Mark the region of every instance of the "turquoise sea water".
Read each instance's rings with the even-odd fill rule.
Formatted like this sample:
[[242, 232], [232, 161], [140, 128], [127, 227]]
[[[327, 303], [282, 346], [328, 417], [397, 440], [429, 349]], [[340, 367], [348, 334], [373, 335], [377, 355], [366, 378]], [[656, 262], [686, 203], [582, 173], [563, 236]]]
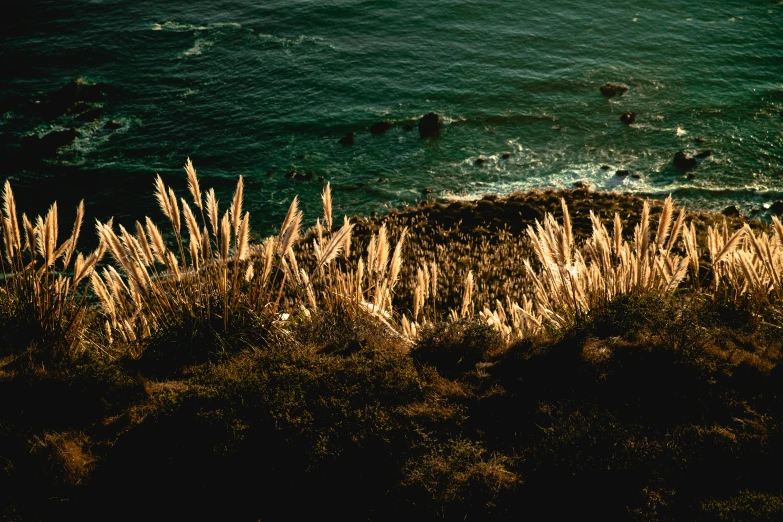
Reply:
[[[154, 211], [151, 180], [157, 171], [177, 187], [184, 187], [181, 166], [190, 155], [206, 186], [215, 186], [226, 203], [238, 174], [247, 177], [246, 205], [252, 212], [256, 230], [267, 231], [281, 219], [294, 195], [299, 193], [311, 218], [317, 216], [322, 177], [333, 184], [337, 213], [366, 213], [423, 199], [423, 189], [431, 189], [434, 197], [466, 197], [537, 187], [568, 187], [583, 179], [597, 187], [661, 197], [670, 193], [689, 207], [719, 209], [734, 203], [749, 213], [783, 197], [783, 2], [766, 0], [670, 0], [618, 2], [614, 0], [429, 0], [407, 1], [313, 0], [129, 2], [117, 1], [25, 2], [20, 11], [0, 23], [0, 178], [10, 177], [23, 207], [41, 207], [55, 198], [68, 205], [85, 196], [91, 217], [133, 218]], [[53, 92], [77, 78], [106, 84], [97, 121], [82, 123], [71, 115], [43, 116], [37, 110]], [[75, 126], [80, 134], [43, 163], [26, 161], [19, 145], [23, 138]], [[430, 111], [437, 111], [446, 121], [439, 140], [425, 140], [403, 126]], [[672, 167], [672, 157], [677, 150], [712, 151], [690, 178]], [[629, 85], [626, 95], [607, 100], [598, 88], [609, 81]], [[395, 123], [388, 132], [376, 137], [367, 131], [371, 123], [385, 119]], [[637, 112], [637, 123], [628, 127], [618, 120], [623, 111]], [[350, 130], [357, 132], [354, 146], [341, 146], [337, 140]], [[315, 174], [309, 182], [286, 178], [290, 170]], [[630, 169], [641, 177], [616, 177], [615, 169]], [[122, 124], [116, 131], [101, 128], [109, 120]]]

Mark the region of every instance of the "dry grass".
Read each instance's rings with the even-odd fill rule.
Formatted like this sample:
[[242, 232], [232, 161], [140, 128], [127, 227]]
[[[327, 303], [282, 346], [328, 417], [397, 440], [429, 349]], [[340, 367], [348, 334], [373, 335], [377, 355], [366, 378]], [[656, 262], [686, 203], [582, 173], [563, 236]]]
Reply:
[[46, 459], [49, 465], [56, 470], [53, 475], [61, 477], [65, 484], [75, 486], [79, 485], [88, 477], [94, 466], [96, 458], [90, 452], [90, 440], [82, 433], [60, 432], [48, 432], [40, 436], [34, 436], [31, 453], [42, 456]]
[[[493, 231], [477, 226], [460, 233], [461, 221], [427, 233], [424, 213], [404, 225], [391, 214], [390, 224], [371, 229], [344, 218], [340, 227], [333, 220], [331, 190], [327, 184], [322, 197], [324, 214], [310, 231], [302, 232], [303, 217], [295, 197], [277, 235], [251, 245], [250, 214], [243, 210], [244, 181], [240, 176], [231, 204], [222, 210], [213, 190], [203, 191], [191, 160], [185, 165], [190, 201], [179, 197], [157, 177], [154, 192], [171, 234], [165, 234], [149, 216], [129, 231], [110, 222], [95, 224], [101, 246], [93, 253], [75, 255], [84, 209], [80, 204], [71, 235], [59, 244], [56, 202], [47, 216], [30, 221], [22, 214], [21, 225], [9, 182], [3, 191], [3, 277], [0, 289], [6, 315], [29, 318], [41, 332], [67, 331], [68, 348], [75, 349], [83, 334], [88, 301], [83, 281], [89, 280], [105, 317], [102, 334], [110, 344], [117, 337], [127, 344], [187, 325], [190, 332], [202, 329], [224, 333], [259, 324], [283, 324], [294, 316], [305, 318], [320, 310], [372, 315], [396, 335], [414, 341], [424, 326], [444, 320], [477, 319], [499, 330], [508, 340], [541, 335], [546, 329], [567, 327], [620, 295], [668, 294], [687, 288], [706, 296], [738, 302], [749, 297], [758, 305], [777, 310], [783, 296], [783, 226], [775, 217], [771, 233], [754, 231], [747, 225], [732, 231], [725, 221], [708, 226], [703, 241], [692, 218], [667, 198], [654, 220], [649, 203], [643, 203], [638, 223], [626, 223], [617, 212], [608, 224], [592, 211], [577, 217], [577, 230], [565, 199], [559, 199], [560, 220], [547, 211], [522, 233], [507, 224]], [[107, 251], [112, 259], [98, 272], [95, 267]]]
[[[4, 347], [23, 349], [32, 347], [61, 348], [68, 350], [76, 348], [85, 327], [86, 301], [87, 293], [82, 282], [88, 279], [106, 251], [103, 245], [86, 256], [76, 253], [84, 212], [83, 201], [78, 206], [71, 233], [64, 241], [60, 241], [57, 203], [53, 204], [45, 217], [37, 216], [32, 222], [25, 214], [21, 214], [21, 226], [14, 196], [10, 184], [7, 180], [2, 193], [3, 204], [2, 221], [3, 254], [0, 258], [0, 319], [5, 326]], [[7, 335], [17, 335], [9, 340]]]

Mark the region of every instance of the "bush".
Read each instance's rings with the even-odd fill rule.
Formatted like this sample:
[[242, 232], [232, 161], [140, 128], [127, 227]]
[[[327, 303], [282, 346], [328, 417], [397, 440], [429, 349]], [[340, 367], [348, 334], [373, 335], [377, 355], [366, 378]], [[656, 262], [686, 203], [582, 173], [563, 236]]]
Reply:
[[701, 503], [705, 521], [738, 522], [760, 522], [781, 520], [783, 516], [783, 495], [766, 493], [745, 490], [732, 497], [725, 500], [710, 500]]
[[436, 368], [441, 374], [450, 378], [455, 378], [472, 370], [489, 355], [500, 351], [505, 347], [505, 343], [499, 332], [492, 327], [472, 320], [463, 320], [455, 323], [441, 323], [425, 328], [422, 332], [420, 338], [411, 352], [412, 359], [420, 364], [430, 365]]

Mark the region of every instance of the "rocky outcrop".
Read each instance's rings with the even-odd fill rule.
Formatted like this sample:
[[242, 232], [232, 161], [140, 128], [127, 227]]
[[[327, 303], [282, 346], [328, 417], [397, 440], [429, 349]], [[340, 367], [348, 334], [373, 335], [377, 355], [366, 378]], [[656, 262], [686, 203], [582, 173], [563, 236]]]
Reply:
[[53, 131], [42, 136], [41, 137], [34, 135], [24, 137], [21, 142], [22, 149], [32, 154], [38, 155], [42, 157], [49, 157], [54, 156], [59, 148], [71, 144], [80, 133], [74, 128], [57, 131]]
[[678, 151], [674, 156], [673, 162], [675, 167], [679, 169], [684, 171], [691, 170], [696, 167], [696, 161], [694, 158], [683, 151]]
[[441, 120], [439, 115], [435, 112], [431, 112], [426, 114], [419, 120], [418, 127], [421, 137], [433, 137], [439, 135], [441, 127]]
[[355, 132], [347, 132], [341, 139], [340, 137], [339, 143], [345, 146], [349, 146], [354, 144], [355, 138]]
[[101, 82], [93, 84], [89, 84], [80, 78], [68, 83], [58, 90], [50, 94], [48, 98], [48, 102], [44, 105], [43, 110], [45, 117], [52, 118], [57, 117], [64, 114], [80, 102], [92, 103], [103, 101], [107, 85]]
[[370, 131], [373, 135], [378, 135], [384, 133], [391, 128], [391, 122], [387, 120], [376, 122], [371, 126]]
[[603, 95], [610, 98], [615, 96], [624, 94], [628, 89], [626, 86], [612, 83], [608, 83], [600, 87], [600, 90]]
[[93, 108], [79, 114], [75, 119], [80, 122], [91, 122], [95, 121], [100, 118], [102, 112], [102, 108]]

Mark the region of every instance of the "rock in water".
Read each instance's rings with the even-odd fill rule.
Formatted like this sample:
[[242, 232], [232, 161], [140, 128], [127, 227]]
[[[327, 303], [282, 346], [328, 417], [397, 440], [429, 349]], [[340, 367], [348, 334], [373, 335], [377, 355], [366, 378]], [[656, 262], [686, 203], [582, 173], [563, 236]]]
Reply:
[[391, 126], [391, 122], [387, 120], [382, 121], [374, 123], [370, 128], [370, 132], [375, 135], [378, 135], [386, 132]]
[[620, 120], [625, 124], [629, 125], [633, 123], [635, 123], [634, 122], [636, 118], [636, 114], [633, 112], [629, 111], [621, 115]]
[[112, 120], [106, 123], [103, 127], [103, 129], [110, 130], [116, 130], [121, 128], [122, 126], [119, 122]]
[[735, 217], [740, 215], [740, 211], [738, 207], [734, 205], [730, 205], [721, 211], [721, 215], [722, 214], [729, 217]]
[[406, 131], [411, 131], [413, 130], [415, 126], [411, 123], [406, 123], [408, 124], [403, 125], [403, 130]]
[[100, 118], [102, 112], [102, 108], [92, 108], [80, 114], [76, 117], [76, 120], [82, 122], [92, 122]]
[[482, 157], [478, 157], [475, 161], [476, 164], [479, 165], [483, 165], [486, 161], [487, 160]]
[[608, 83], [599, 88], [601, 92], [604, 96], [612, 98], [616, 95], [621, 95], [625, 93], [628, 89], [626, 86], [612, 83]]
[[780, 215], [783, 211], [783, 201], [775, 201], [770, 207], [771, 212], [775, 213], [776, 215]]
[[421, 137], [431, 137], [436, 136], [439, 134], [441, 126], [441, 120], [438, 114], [434, 112], [430, 112], [422, 117], [419, 121], [418, 127]]
[[60, 89], [50, 94], [48, 102], [44, 109], [47, 117], [55, 117], [63, 114], [79, 102], [102, 102], [106, 88], [106, 84], [100, 82], [93, 84], [86, 84], [82, 78], [76, 80], [68, 83]]
[[675, 167], [682, 170], [690, 170], [696, 167], [696, 160], [692, 157], [683, 151], [678, 151], [674, 156], [673, 162]]
[[629, 175], [632, 173], [628, 170], [624, 169], [619, 169], [621, 170], [617, 170], [615, 174], [619, 177], [624, 177]]
[[713, 153], [709, 150], [706, 150], [694, 156], [696, 158], [703, 159], [711, 156], [712, 154]]
[[502, 154], [502, 159], [509, 159], [510, 157], [510, 153], [506, 152]]
[[34, 154], [38, 154], [43, 157], [47, 157], [54, 156], [59, 148], [72, 143], [79, 134], [75, 127], [60, 131], [55, 131], [48, 133], [41, 137], [35, 136], [27, 136], [23, 138], [21, 144], [22, 148], [27, 150]]
[[355, 132], [347, 132], [341, 139], [340, 137], [339, 143], [346, 146], [353, 145], [355, 140]]

